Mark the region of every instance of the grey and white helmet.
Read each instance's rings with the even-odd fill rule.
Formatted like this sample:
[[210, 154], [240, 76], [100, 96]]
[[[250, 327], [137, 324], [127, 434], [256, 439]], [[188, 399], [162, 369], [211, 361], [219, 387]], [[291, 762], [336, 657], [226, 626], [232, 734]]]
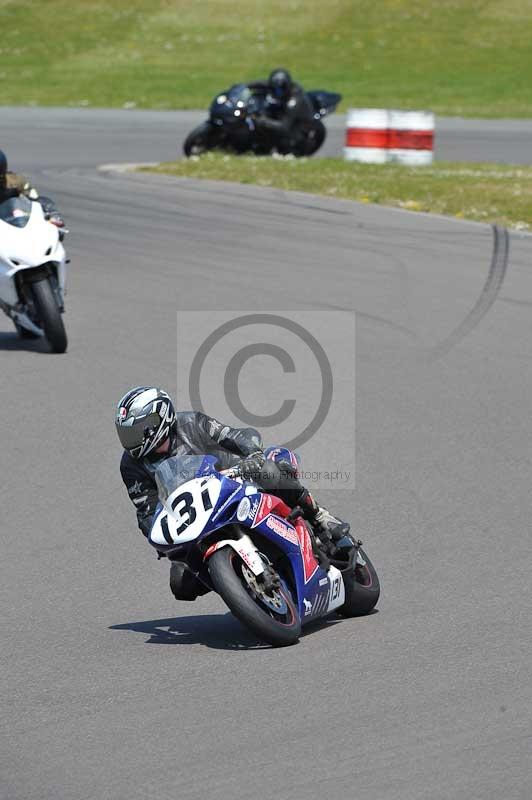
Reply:
[[159, 388], [153, 387], [136, 387], [128, 392], [118, 403], [115, 422], [118, 435], [123, 448], [129, 452], [133, 458], [138, 459], [145, 457], [165, 442], [167, 438], [175, 433], [176, 425], [175, 409], [168, 394]]

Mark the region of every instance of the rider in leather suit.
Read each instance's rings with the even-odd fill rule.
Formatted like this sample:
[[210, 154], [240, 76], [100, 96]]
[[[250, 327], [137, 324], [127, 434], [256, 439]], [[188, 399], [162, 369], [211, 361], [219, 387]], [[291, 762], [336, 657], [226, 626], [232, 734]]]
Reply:
[[274, 135], [277, 143], [279, 152], [289, 152], [299, 141], [302, 137], [302, 126], [314, 120], [314, 110], [304, 90], [299, 84], [292, 80], [290, 73], [284, 69], [279, 68], [272, 71], [267, 81], [256, 81], [248, 84], [249, 89], [263, 93], [267, 98], [267, 112], [254, 118], [254, 123], [259, 133], [264, 132]]
[[[168, 394], [156, 387], [138, 387], [128, 392], [118, 403], [115, 422], [118, 435], [124, 449], [120, 466], [121, 474], [130, 498], [136, 509], [138, 524], [144, 536], [148, 536], [154, 518], [158, 500], [155, 472], [161, 460], [175, 455], [196, 454], [216, 455], [219, 469], [224, 469], [239, 463], [242, 475], [258, 484], [262, 489], [279, 497], [290, 507], [301, 506], [304, 516], [322, 538], [338, 539], [348, 533], [349, 525], [340, 521], [323, 508], [319, 507], [309, 492], [298, 480], [295, 459], [265, 463], [261, 435], [253, 428], [232, 428], [200, 412], [176, 412]], [[208, 591], [181, 562], [173, 561], [171, 567], [170, 585], [176, 599], [192, 600]]]

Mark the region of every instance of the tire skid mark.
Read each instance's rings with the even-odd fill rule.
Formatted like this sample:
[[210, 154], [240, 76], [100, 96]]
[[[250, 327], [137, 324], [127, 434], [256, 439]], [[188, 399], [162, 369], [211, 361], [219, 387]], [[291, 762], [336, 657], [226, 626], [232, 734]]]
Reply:
[[501, 289], [506, 274], [509, 257], [509, 237], [508, 230], [504, 227], [492, 224], [493, 236], [493, 252], [490, 267], [487, 278], [477, 301], [472, 309], [457, 327], [444, 339], [428, 351], [428, 360], [432, 362], [446, 355], [460, 342], [473, 331], [490, 309], [497, 298]]

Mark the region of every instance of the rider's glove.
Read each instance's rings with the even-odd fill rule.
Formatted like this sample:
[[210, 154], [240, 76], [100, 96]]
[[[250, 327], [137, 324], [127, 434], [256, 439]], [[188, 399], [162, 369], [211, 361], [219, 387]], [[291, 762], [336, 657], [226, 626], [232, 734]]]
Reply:
[[259, 450], [247, 456], [239, 465], [239, 471], [242, 476], [243, 477], [249, 480], [259, 480], [260, 474], [265, 462], [265, 457], [263, 452]]

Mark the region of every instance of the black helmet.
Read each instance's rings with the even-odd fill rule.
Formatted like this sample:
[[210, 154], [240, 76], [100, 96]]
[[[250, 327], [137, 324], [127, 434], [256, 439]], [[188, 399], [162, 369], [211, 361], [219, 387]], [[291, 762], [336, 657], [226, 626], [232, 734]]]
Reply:
[[136, 460], [148, 455], [162, 444], [169, 436], [174, 437], [177, 429], [175, 410], [169, 395], [158, 387], [136, 387], [125, 394], [118, 404], [115, 423], [119, 438], [122, 445]]
[[5, 187], [6, 181], [6, 175], [8, 168], [7, 159], [5, 153], [0, 149], [0, 187]]
[[283, 100], [287, 100], [292, 88], [292, 81], [290, 73], [287, 70], [279, 68], [272, 71], [268, 79], [268, 83], [272, 93], [276, 99]]

